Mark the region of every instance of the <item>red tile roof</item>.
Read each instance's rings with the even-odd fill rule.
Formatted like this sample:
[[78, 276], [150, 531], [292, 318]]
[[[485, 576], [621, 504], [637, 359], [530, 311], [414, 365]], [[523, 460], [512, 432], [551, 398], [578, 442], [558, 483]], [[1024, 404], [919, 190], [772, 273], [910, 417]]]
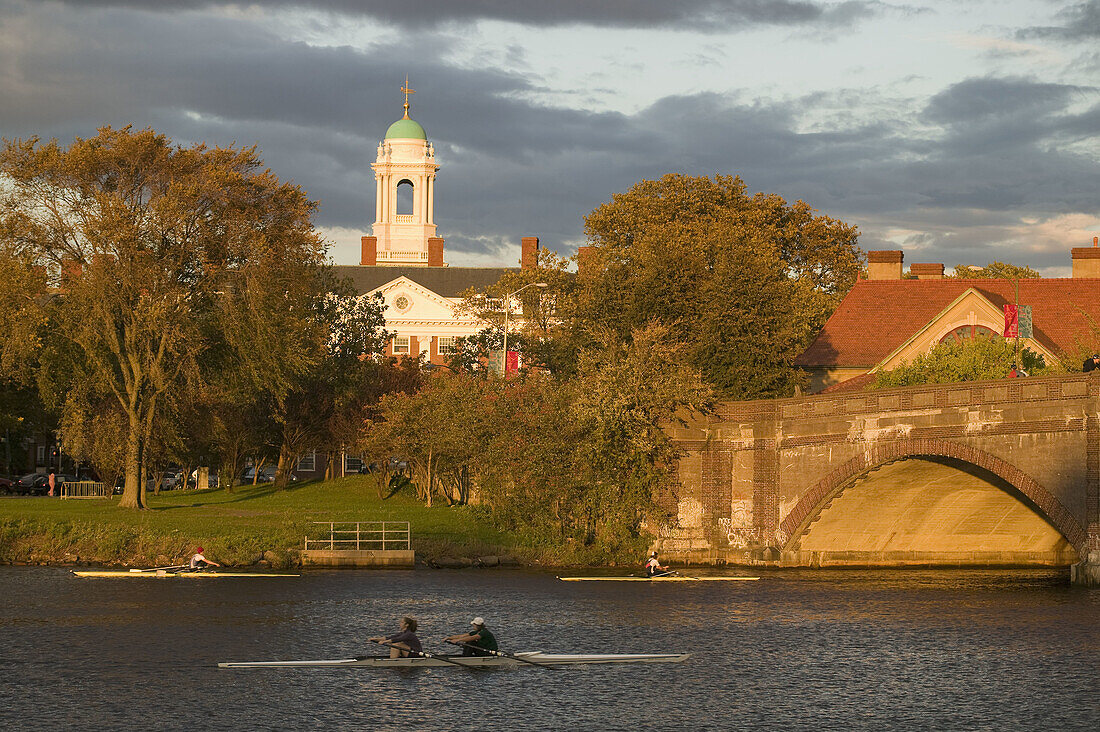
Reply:
[[819, 392], [821, 394], [833, 394], [843, 392], [849, 392], [860, 391], [876, 380], [878, 374], [863, 374], [847, 380], [836, 383]]
[[[967, 280], [946, 279], [942, 280], [859, 280], [806, 351], [795, 360], [794, 365], [804, 367], [872, 367], [885, 358], [931, 321], [966, 290], [974, 288], [999, 308], [1015, 300], [1014, 287], [1011, 281], [974, 279]], [[1067, 279], [1024, 279], [1019, 282], [1019, 300], [1021, 305], [1031, 305], [1036, 340], [1055, 352], [1072, 347], [1074, 340], [1088, 335], [1091, 327], [1100, 326], [1100, 279], [1071, 278]]]

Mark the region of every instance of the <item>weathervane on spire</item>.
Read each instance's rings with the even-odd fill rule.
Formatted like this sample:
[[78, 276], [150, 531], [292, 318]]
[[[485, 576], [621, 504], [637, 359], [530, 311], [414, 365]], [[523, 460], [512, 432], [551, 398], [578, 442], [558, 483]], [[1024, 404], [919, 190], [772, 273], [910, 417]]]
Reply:
[[408, 75], [406, 75], [405, 84], [401, 87], [401, 91], [405, 93], [404, 110], [404, 118], [408, 118], [409, 116], [408, 112], [410, 107], [409, 100], [409, 95], [415, 93], [410, 87], [409, 89]]

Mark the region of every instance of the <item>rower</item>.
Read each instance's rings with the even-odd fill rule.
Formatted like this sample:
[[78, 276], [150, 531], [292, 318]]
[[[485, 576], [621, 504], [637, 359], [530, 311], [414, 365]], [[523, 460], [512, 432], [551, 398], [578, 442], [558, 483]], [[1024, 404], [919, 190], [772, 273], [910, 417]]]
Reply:
[[200, 571], [204, 570], [209, 566], [219, 567], [222, 565], [207, 559], [204, 555], [204, 549], [201, 547], [197, 547], [196, 553], [191, 557], [189, 565], [190, 569], [194, 571]]
[[645, 564], [645, 568], [646, 576], [651, 578], [668, 572], [669, 567], [660, 565], [657, 551], [653, 551], [649, 559]]
[[404, 658], [410, 656], [410, 651], [420, 654], [422, 653], [422, 645], [416, 634], [417, 622], [414, 618], [406, 616], [401, 619], [399, 632], [385, 637], [381, 636], [369, 638], [371, 642], [383, 643], [390, 646], [390, 658]]
[[444, 639], [445, 641], [463, 645], [463, 656], [485, 656], [492, 655], [487, 651], [495, 651], [499, 649], [494, 635], [486, 628], [484, 619], [480, 616], [474, 618], [471, 622], [472, 629], [469, 633], [452, 635]]

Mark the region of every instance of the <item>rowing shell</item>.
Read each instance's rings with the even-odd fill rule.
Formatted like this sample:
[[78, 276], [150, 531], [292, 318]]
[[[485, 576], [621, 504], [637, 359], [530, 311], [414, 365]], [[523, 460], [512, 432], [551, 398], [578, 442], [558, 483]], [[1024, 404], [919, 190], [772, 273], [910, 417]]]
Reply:
[[602, 577], [598, 576], [586, 577], [557, 577], [562, 581], [601, 581], [648, 582], [692, 582], [715, 581], [757, 581], [761, 577], [743, 576], [686, 576], [676, 575], [674, 576], [643, 577], [625, 576], [608, 576]]
[[[510, 657], [492, 656], [440, 656], [432, 658], [414, 657], [402, 658], [374, 657], [321, 660], [264, 661], [244, 662], [220, 662], [217, 667], [224, 668], [366, 667], [385, 668], [453, 667], [460, 665], [475, 667], [531, 667], [531, 665]], [[576, 665], [642, 663], [680, 663], [686, 660], [690, 654], [550, 654], [539, 651], [519, 652], [514, 655], [540, 665]]]
[[73, 570], [73, 574], [79, 577], [92, 578], [235, 578], [299, 577], [298, 574], [252, 573], [206, 572], [177, 572], [160, 570], [154, 571], [115, 571], [105, 570], [79, 571]]

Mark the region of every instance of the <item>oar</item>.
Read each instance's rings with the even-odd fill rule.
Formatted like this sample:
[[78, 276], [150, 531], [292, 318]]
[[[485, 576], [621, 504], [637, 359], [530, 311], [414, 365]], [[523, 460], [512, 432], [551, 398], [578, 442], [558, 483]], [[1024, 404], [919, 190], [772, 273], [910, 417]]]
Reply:
[[665, 577], [670, 576], [678, 576], [680, 572], [673, 570], [669, 570], [653, 575], [649, 578]]
[[515, 654], [510, 653], [497, 650], [486, 649], [472, 644], [447, 640], [446, 642], [456, 645], [472, 648], [492, 655], [501, 657], [508, 658], [551, 670], [560, 670], [552, 666], [532, 661]]
[[[420, 657], [441, 661], [466, 668], [471, 668], [471, 665], [456, 661], [446, 657], [422, 651], [418, 651], [402, 648], [394, 644], [383, 641], [370, 641], [381, 645], [391, 647], [397, 647], [401, 650], [406, 651], [410, 654], [415, 654]], [[364, 657], [357, 657], [357, 660], [363, 660]]]
[[189, 565], [170, 565], [168, 566], [151, 568], [139, 569], [132, 568], [128, 571], [132, 573], [142, 573], [185, 568]]

